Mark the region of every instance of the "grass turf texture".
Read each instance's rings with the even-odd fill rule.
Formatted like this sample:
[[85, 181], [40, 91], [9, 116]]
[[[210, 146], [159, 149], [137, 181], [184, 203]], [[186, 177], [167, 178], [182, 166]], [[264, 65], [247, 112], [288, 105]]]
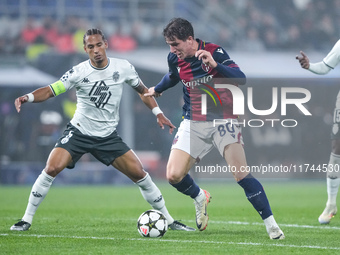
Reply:
[[[261, 180], [264, 186], [276, 219], [286, 236], [286, 240], [270, 240], [259, 216], [246, 199], [242, 189], [233, 181], [227, 180], [223, 183], [200, 183], [200, 187], [208, 189], [213, 197], [208, 209], [210, 220], [206, 231], [185, 232], [168, 230], [164, 237], [159, 239], [142, 238], [137, 231], [136, 222], [141, 213], [151, 208], [143, 199], [136, 185], [121, 186], [53, 186], [37, 212], [32, 226], [28, 232], [12, 232], [8, 229], [23, 215], [31, 187], [7, 186], [0, 187], [0, 254], [195, 254], [333, 254], [340, 254], [340, 245], [338, 239], [340, 232], [340, 216], [335, 217], [330, 225], [322, 226], [318, 223], [317, 218], [324, 208], [326, 200], [326, 181], [281, 181]], [[191, 199], [179, 193], [167, 184], [156, 181], [165, 198], [167, 207], [174, 218], [195, 228], [195, 209]]]

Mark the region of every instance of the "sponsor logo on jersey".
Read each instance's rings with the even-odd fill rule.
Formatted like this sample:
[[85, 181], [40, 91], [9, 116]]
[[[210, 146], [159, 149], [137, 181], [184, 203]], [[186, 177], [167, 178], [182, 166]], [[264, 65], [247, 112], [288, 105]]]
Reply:
[[105, 83], [104, 81], [97, 81], [92, 88], [89, 94], [90, 98], [90, 101], [95, 103], [95, 106], [98, 108], [104, 108], [104, 107], [108, 102], [112, 94], [111, 93], [109, 90], [109, 88]]
[[205, 76], [200, 78], [194, 79], [190, 81], [185, 81], [187, 80], [182, 79], [182, 83], [187, 87], [194, 88], [196, 86], [202, 85], [203, 84], [208, 83], [213, 79], [213, 75], [207, 75], [209, 76]]

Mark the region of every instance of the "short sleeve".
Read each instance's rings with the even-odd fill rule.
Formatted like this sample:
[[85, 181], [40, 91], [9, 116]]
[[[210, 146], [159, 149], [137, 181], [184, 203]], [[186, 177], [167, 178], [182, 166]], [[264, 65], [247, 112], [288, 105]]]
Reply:
[[139, 76], [133, 65], [128, 62], [127, 69], [128, 69], [126, 73], [126, 77], [125, 82], [132, 87], [137, 87], [139, 84]]

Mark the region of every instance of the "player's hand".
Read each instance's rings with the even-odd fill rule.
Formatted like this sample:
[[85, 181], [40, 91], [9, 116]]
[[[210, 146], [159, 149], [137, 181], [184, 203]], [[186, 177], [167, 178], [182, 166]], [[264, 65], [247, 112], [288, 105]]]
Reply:
[[15, 100], [14, 105], [15, 103], [15, 107], [18, 113], [20, 112], [21, 108], [21, 106], [22, 104], [27, 102], [28, 100], [28, 96], [26, 95], [19, 97]]
[[297, 54], [296, 58], [299, 62], [302, 68], [307, 69], [308, 69], [310, 65], [309, 60], [309, 59], [303, 51], [300, 51], [301, 56], [298, 56]]
[[157, 122], [162, 129], [164, 129], [164, 125], [165, 125], [169, 126], [170, 130], [169, 128], [169, 132], [171, 135], [176, 127], [171, 123], [171, 122], [163, 113], [159, 113], [157, 116]]
[[152, 87], [150, 88], [149, 88], [147, 93], [144, 94], [144, 96], [149, 97], [153, 97], [151, 96], [155, 97], [159, 97], [163, 94], [161, 93], [156, 92], [154, 88], [156, 87]]
[[216, 61], [213, 58], [210, 52], [203, 50], [199, 50], [195, 53], [195, 57], [199, 58], [197, 59], [202, 61], [205, 65], [211, 66], [209, 67], [215, 68], [217, 65]]

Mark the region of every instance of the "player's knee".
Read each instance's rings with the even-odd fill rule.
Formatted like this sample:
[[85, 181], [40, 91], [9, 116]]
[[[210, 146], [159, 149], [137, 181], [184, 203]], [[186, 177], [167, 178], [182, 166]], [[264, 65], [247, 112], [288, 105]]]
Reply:
[[46, 165], [45, 169], [44, 170], [47, 174], [53, 177], [56, 177], [64, 168], [60, 166]]
[[250, 171], [238, 171], [234, 173], [233, 172], [234, 179], [238, 182], [242, 180], [248, 176], [249, 172]]
[[182, 180], [184, 176], [181, 174], [171, 171], [167, 171], [166, 177], [169, 183], [170, 182], [171, 184], [175, 184], [178, 183]]
[[172, 184], [175, 184], [180, 182], [184, 177], [187, 173], [185, 170], [184, 166], [180, 164], [178, 164], [174, 161], [173, 160], [169, 160], [167, 166], [166, 177], [168, 181]]

